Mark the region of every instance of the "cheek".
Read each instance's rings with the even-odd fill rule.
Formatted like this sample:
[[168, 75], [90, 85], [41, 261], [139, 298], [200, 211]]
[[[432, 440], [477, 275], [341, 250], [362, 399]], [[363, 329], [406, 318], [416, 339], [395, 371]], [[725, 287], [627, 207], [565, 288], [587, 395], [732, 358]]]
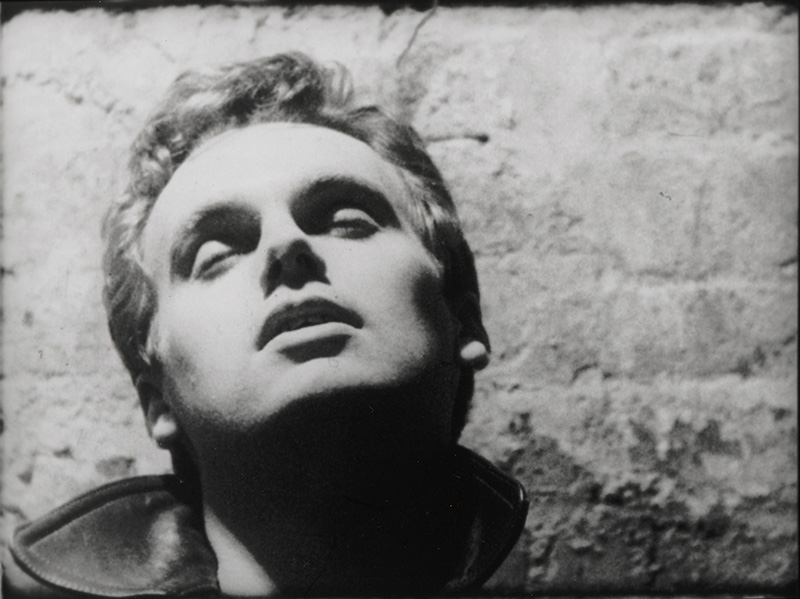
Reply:
[[159, 354], [165, 367], [176, 380], [194, 379], [198, 372], [220, 372], [223, 376], [235, 358], [240, 358], [248, 333], [253, 327], [250, 312], [240, 296], [233, 294], [208, 293], [204, 294], [192, 293], [188, 290], [175, 292], [166, 302], [155, 318]]
[[418, 335], [421, 331], [429, 340], [435, 340], [444, 351], [451, 346], [454, 333], [453, 320], [445, 302], [442, 286], [443, 278], [437, 263], [423, 250], [416, 250], [405, 254], [397, 253], [391, 263], [391, 267], [383, 270], [383, 279], [379, 285], [373, 285], [373, 289], [380, 290], [385, 313], [389, 319], [395, 321], [397, 327], [408, 327], [416, 329]]

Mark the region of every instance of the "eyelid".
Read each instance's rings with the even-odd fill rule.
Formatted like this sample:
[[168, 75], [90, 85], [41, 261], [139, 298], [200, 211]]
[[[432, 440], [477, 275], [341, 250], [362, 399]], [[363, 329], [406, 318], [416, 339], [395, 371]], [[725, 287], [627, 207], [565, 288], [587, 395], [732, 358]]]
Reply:
[[[239, 253], [234, 247], [222, 241], [215, 239], [210, 239], [200, 244], [195, 253], [190, 277], [194, 279], [197, 278], [202, 278], [206, 271], [216, 265], [219, 261], [223, 260], [231, 255]], [[206, 256], [203, 254], [210, 254]]]
[[171, 251], [171, 278], [187, 279], [193, 275], [197, 253], [204, 244], [210, 241], [215, 241], [229, 246], [238, 253], [247, 253], [257, 247], [261, 233], [260, 216], [257, 211], [250, 206], [239, 201], [235, 200], [211, 205], [189, 218], [176, 234], [176, 240]]
[[301, 200], [296, 206], [295, 217], [298, 221], [311, 223], [322, 215], [321, 211], [324, 207], [325, 219], [331, 219], [338, 210], [349, 208], [362, 211], [379, 226], [400, 227], [400, 222], [394, 206], [383, 191], [359, 180], [343, 177], [321, 178], [314, 182], [312, 186], [300, 195]]
[[345, 216], [344, 220], [351, 220], [346, 217], [356, 217], [365, 219], [371, 221], [377, 225], [379, 224], [378, 219], [376, 218], [367, 210], [358, 206], [353, 206], [345, 204], [335, 207], [331, 210], [331, 219], [335, 222], [338, 217]]

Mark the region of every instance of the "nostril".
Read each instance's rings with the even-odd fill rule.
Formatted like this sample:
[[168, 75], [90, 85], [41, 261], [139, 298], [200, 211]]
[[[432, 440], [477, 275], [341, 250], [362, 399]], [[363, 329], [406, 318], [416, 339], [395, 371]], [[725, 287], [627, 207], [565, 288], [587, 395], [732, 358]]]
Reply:
[[271, 261], [266, 274], [266, 280], [270, 287], [275, 285], [274, 284], [281, 278], [283, 270], [283, 266], [280, 259], [276, 259]]
[[298, 289], [310, 281], [327, 281], [325, 274], [326, 268], [320, 256], [316, 254], [309, 244], [304, 239], [294, 239], [290, 243], [276, 246], [268, 250], [267, 262], [262, 281], [264, 292], [268, 295], [278, 287], [282, 285]]
[[311, 281], [329, 283], [326, 274], [326, 265], [321, 255], [303, 234], [292, 235], [283, 242], [277, 242], [267, 248], [266, 262], [262, 267], [260, 284], [266, 297], [277, 288], [283, 286], [293, 289], [299, 289]]
[[314, 262], [312, 258], [308, 253], [303, 251], [300, 251], [296, 253], [294, 261], [295, 265], [300, 268], [313, 268]]

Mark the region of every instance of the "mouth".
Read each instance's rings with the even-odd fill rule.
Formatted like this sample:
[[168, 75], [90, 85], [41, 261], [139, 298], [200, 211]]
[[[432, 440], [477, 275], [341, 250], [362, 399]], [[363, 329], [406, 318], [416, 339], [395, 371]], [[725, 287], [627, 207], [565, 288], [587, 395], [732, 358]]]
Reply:
[[311, 298], [298, 303], [288, 303], [280, 306], [268, 316], [258, 336], [256, 344], [258, 350], [264, 348], [271, 340], [284, 333], [330, 323], [341, 323], [360, 329], [363, 325], [363, 320], [353, 311], [324, 298]]

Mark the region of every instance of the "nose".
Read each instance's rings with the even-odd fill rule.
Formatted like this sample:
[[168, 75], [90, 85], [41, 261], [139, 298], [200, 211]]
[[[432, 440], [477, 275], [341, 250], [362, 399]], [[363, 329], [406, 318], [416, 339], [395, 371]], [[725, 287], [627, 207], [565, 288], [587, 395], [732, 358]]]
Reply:
[[265, 297], [271, 294], [279, 287], [284, 286], [291, 289], [299, 289], [311, 281], [327, 282], [325, 274], [326, 268], [323, 259], [313, 248], [307, 236], [298, 227], [290, 225], [266, 248], [266, 261], [261, 278], [261, 284]]

